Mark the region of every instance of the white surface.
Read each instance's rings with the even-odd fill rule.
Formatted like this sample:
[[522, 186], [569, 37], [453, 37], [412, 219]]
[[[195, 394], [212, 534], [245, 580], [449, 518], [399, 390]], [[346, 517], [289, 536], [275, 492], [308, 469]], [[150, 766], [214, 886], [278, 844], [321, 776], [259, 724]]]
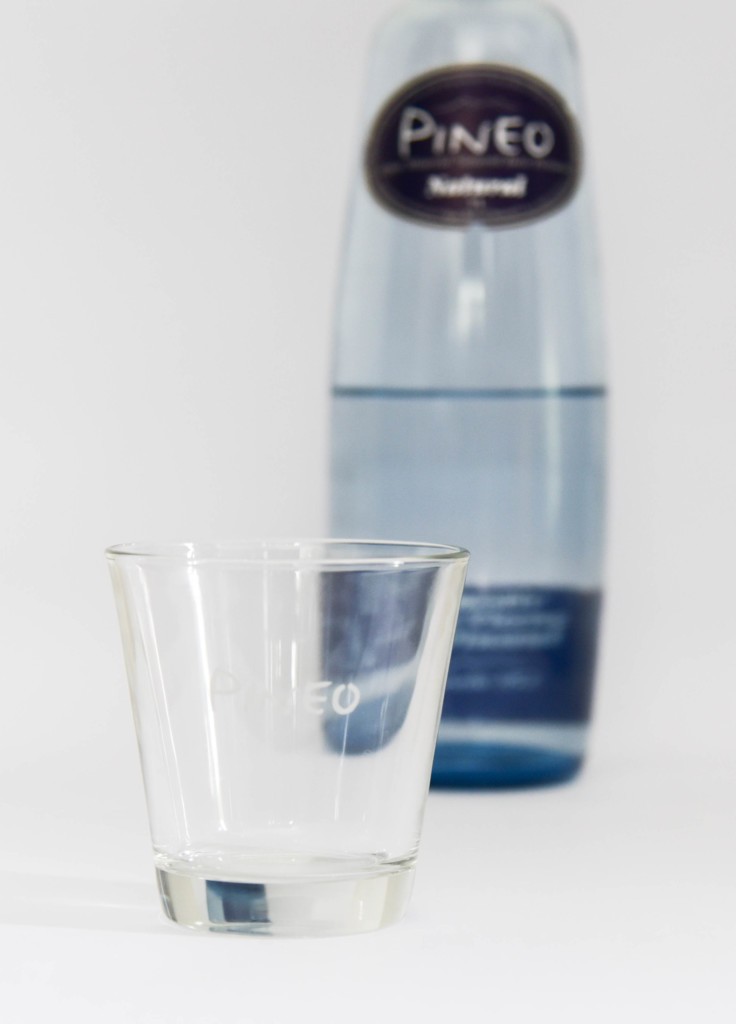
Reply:
[[516, 794], [430, 794], [423, 848], [412, 907], [406, 921], [382, 932], [340, 939], [287, 940], [193, 934], [163, 921], [154, 894], [143, 827], [136, 836], [116, 832], [111, 823], [60, 830], [29, 815], [4, 817], [28, 835], [53, 836], [53, 857], [16, 857], [15, 870], [0, 873], [0, 951], [4, 965], [0, 994], [6, 1020], [21, 1023], [57, 1019], [93, 1022], [283, 1022], [297, 1016], [330, 1021], [497, 1019], [507, 1021], [732, 1021], [736, 1008], [733, 978], [735, 894], [733, 885], [734, 831], [728, 808], [733, 796], [733, 760], [597, 759], [578, 785]]
[[362, 73], [369, 37], [389, 0], [276, 0], [258, 7], [235, 0], [130, 0], [126, 4], [6, 0], [0, 10], [0, 252], [3, 338], [0, 354], [0, 609], [3, 691], [0, 721], [0, 1004], [9, 1023], [53, 1020], [158, 1022], [283, 1021], [296, 1014], [365, 1021], [414, 1013], [441, 1018], [732, 1021], [733, 1015], [735, 793], [734, 585], [736, 308], [732, 283], [736, 252], [734, 11], [720, 0], [691, 4], [669, 0], [560, 0], [581, 40], [589, 113], [589, 158], [595, 171], [608, 311], [613, 404], [609, 583], [593, 759], [579, 784], [533, 794], [432, 795], [412, 913], [403, 925], [373, 936], [302, 944], [184, 935], [161, 920], [153, 892], [136, 755], [103, 546], [130, 538], [316, 534], [324, 532], [330, 313]]

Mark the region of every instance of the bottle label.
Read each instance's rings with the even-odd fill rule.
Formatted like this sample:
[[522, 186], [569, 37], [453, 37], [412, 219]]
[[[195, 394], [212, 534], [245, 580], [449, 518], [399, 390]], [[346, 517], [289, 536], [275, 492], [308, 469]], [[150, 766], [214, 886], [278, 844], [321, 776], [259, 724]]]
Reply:
[[590, 713], [601, 599], [600, 591], [569, 588], [524, 587], [484, 588], [466, 585], [463, 597], [450, 667], [443, 713], [444, 720], [526, 721], [580, 723], [587, 721]]
[[328, 746], [339, 755], [365, 754], [383, 748], [402, 728], [414, 695], [417, 677], [417, 665], [423, 641], [423, 629], [436, 575], [435, 570], [418, 567], [412, 572], [391, 574], [370, 572], [326, 573], [322, 580], [322, 677], [327, 681], [320, 697], [323, 733]]
[[435, 225], [466, 226], [475, 222], [498, 227], [527, 223], [560, 209], [572, 197], [579, 182], [581, 166], [581, 145], [576, 123], [563, 98], [545, 82], [525, 72], [500, 65], [466, 65], [438, 69], [410, 81], [387, 101], [373, 122], [366, 149], [365, 171], [370, 189], [377, 200], [390, 211], [413, 220]]

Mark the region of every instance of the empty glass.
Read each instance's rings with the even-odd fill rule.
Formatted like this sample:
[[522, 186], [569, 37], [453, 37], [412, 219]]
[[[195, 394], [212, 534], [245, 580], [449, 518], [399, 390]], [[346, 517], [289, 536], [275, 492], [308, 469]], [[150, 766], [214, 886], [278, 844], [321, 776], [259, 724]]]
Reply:
[[125, 544], [107, 549], [117, 603], [140, 752], [159, 887], [166, 914], [177, 923], [193, 927], [284, 935], [316, 935], [366, 931], [392, 923], [404, 914], [410, 895], [448, 664], [468, 557], [462, 549], [422, 544], [351, 541], [292, 541], [288, 542]]

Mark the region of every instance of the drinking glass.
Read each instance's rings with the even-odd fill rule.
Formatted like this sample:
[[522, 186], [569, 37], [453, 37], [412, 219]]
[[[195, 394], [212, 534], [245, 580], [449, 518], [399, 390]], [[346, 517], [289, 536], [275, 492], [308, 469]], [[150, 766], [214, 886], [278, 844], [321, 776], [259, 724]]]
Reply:
[[289, 541], [123, 544], [108, 549], [141, 760], [158, 885], [166, 914], [174, 921], [194, 928], [282, 935], [329, 935], [377, 929], [402, 917], [410, 897], [446, 676], [468, 557], [462, 549], [416, 542]]

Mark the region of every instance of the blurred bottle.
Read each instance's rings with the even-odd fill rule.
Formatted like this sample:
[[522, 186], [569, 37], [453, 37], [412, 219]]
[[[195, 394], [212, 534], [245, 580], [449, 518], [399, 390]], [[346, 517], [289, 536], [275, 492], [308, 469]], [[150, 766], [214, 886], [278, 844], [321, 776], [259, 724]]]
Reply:
[[454, 648], [433, 773], [434, 785], [503, 786], [538, 784], [571, 778], [582, 764], [590, 713], [600, 608], [604, 466], [604, 369], [588, 178], [582, 159], [580, 94], [573, 40], [560, 16], [534, 0], [411, 0], [384, 26], [373, 49], [365, 96], [363, 150], [349, 218], [337, 313], [332, 420], [332, 528], [335, 535], [427, 540], [464, 545], [472, 554]]

